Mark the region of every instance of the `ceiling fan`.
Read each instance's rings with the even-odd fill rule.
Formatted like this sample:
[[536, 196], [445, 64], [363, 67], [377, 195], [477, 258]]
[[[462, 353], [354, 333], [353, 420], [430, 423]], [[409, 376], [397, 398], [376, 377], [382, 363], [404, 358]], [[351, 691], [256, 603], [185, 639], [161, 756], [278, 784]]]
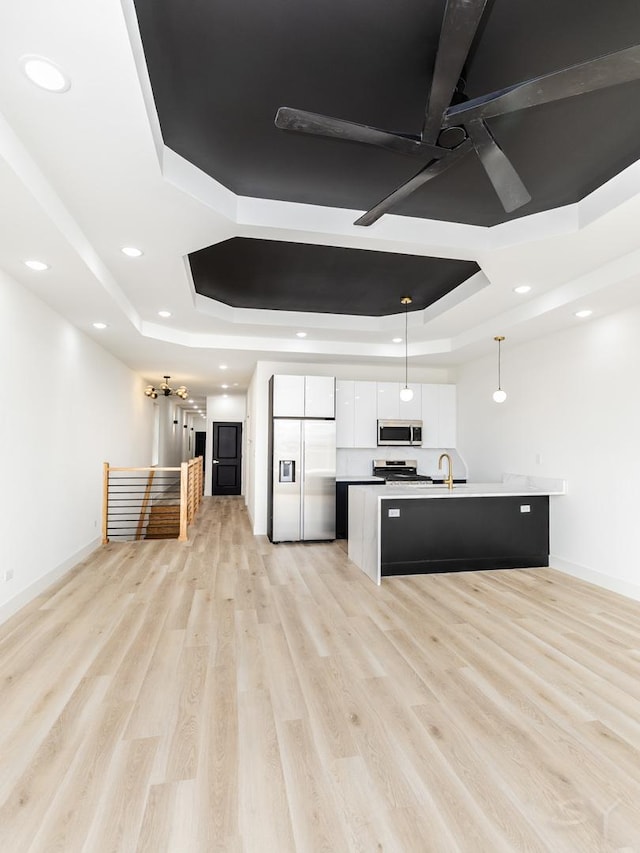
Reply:
[[411, 178], [358, 218], [354, 225], [369, 226], [424, 184], [450, 168], [471, 150], [475, 151], [506, 212], [512, 212], [532, 200], [530, 195], [509, 159], [493, 136], [485, 120], [493, 117], [640, 79], [640, 44], [525, 81], [473, 99], [466, 99], [460, 90], [459, 81], [486, 4], [487, 0], [447, 0], [421, 135], [402, 134], [288, 107], [279, 107], [275, 117], [275, 126], [281, 129], [369, 144], [395, 152], [428, 159], [426, 165]]

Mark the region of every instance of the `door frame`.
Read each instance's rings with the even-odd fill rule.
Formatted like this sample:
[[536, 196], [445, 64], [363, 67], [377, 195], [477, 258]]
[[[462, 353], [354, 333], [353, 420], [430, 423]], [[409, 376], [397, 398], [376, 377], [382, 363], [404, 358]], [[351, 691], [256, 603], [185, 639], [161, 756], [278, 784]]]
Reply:
[[240, 432], [240, 438], [238, 446], [239, 490], [238, 495], [242, 496], [244, 493], [243, 485], [244, 467], [243, 463], [244, 459], [244, 422], [239, 420], [230, 421], [228, 420], [212, 420], [211, 425], [211, 453], [210, 457], [211, 473], [211, 490], [210, 494], [213, 496], [221, 496], [214, 492], [214, 455], [215, 433], [216, 427], [227, 425], [239, 428]]

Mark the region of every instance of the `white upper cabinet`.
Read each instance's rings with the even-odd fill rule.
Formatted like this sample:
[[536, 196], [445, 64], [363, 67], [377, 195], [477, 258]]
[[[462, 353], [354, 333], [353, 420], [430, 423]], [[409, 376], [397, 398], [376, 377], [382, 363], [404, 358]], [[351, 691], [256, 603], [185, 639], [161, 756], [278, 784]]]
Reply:
[[273, 376], [273, 417], [304, 417], [305, 382], [305, 376], [298, 376], [277, 374]]
[[422, 390], [423, 447], [436, 448], [456, 448], [457, 434], [456, 409], [456, 386], [451, 384], [424, 384]]
[[408, 383], [408, 388], [413, 391], [413, 398], [409, 401], [404, 401], [400, 399], [400, 390], [405, 386], [401, 382], [398, 390], [399, 404], [399, 418], [405, 420], [418, 420], [422, 419], [422, 407], [421, 403], [422, 391], [422, 385], [414, 383]]
[[456, 386], [451, 384], [437, 386], [439, 390], [439, 441], [441, 447], [450, 448], [455, 448], [457, 444], [457, 403]]
[[399, 408], [400, 402], [399, 394], [400, 388], [400, 384], [396, 382], [377, 382], [377, 419], [397, 419], [401, 416]]
[[408, 387], [414, 392], [412, 400], [405, 402], [400, 399], [400, 390], [404, 387], [404, 383], [390, 382], [377, 383], [378, 396], [377, 413], [377, 419], [388, 419], [421, 420], [421, 385], [416, 383], [409, 383]]
[[324, 376], [304, 376], [304, 417], [335, 419], [335, 378]]
[[336, 380], [336, 442], [338, 447], [349, 448], [375, 448], [377, 444], [377, 385], [373, 382], [342, 380]]
[[354, 419], [354, 388], [355, 382], [351, 380], [336, 380], [336, 447], [350, 448], [355, 446]]
[[423, 420], [423, 448], [455, 448], [457, 439], [456, 418], [456, 386], [451, 384], [409, 384], [414, 392], [413, 400], [403, 403], [398, 396], [403, 386], [399, 383], [378, 383], [365, 381], [337, 380], [336, 385], [336, 434], [337, 446], [341, 448], [364, 448], [375, 449], [377, 445], [377, 420], [382, 419]]
[[440, 447], [439, 436], [439, 394], [438, 390], [440, 386], [433, 384], [424, 384], [422, 387], [421, 404], [421, 418], [423, 422], [422, 435], [422, 446], [429, 448], [436, 448]]
[[377, 384], [372, 382], [356, 381], [354, 385], [354, 447], [371, 448], [377, 446]]
[[317, 376], [303, 376], [275, 374], [273, 378], [273, 417], [302, 417], [335, 418], [335, 377]]

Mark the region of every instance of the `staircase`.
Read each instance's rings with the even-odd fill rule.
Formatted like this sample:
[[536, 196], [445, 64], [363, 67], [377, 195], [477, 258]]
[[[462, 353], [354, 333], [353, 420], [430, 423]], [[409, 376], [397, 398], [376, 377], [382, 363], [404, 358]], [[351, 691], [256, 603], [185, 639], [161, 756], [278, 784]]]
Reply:
[[180, 530], [180, 508], [179, 504], [154, 504], [150, 509], [148, 522], [145, 534], [145, 539], [149, 540], [166, 539], [174, 539], [178, 538]]

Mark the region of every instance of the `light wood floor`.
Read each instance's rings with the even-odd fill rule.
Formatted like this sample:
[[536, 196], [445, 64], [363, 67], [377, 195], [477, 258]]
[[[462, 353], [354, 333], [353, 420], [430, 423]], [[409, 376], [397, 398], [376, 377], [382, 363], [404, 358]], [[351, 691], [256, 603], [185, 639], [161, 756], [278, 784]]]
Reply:
[[3, 853], [140, 851], [181, 853], [327, 851], [422, 853], [528, 851], [640, 851], [640, 604], [545, 569], [390, 578], [378, 589], [349, 562], [340, 543], [271, 546], [263, 537], [253, 538], [240, 499], [206, 499], [188, 543], [148, 542], [106, 545], [0, 629], [0, 849]]

